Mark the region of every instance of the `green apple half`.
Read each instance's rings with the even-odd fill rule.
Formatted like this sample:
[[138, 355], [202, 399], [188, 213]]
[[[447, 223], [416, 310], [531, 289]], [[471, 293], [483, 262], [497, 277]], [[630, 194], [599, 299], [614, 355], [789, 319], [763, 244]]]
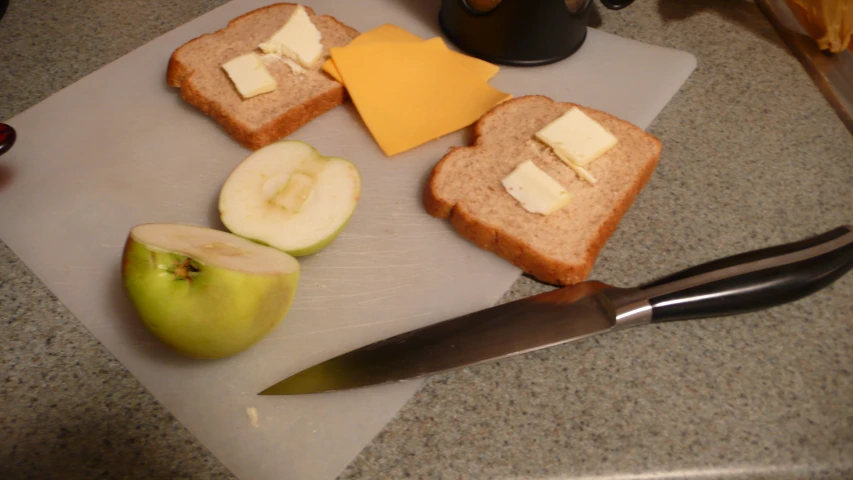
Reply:
[[176, 350], [191, 357], [212, 359], [230, 356], [249, 348], [278, 325], [290, 309], [300, 276], [300, 265], [296, 259], [278, 250], [261, 245], [227, 232], [197, 226], [174, 223], [152, 223], [134, 226], [129, 233], [122, 256], [122, 274], [125, 290], [144, 324], [155, 336]]
[[220, 192], [219, 209], [222, 222], [233, 233], [260, 243], [274, 247], [294, 256], [310, 255], [326, 247], [345, 228], [355, 210], [361, 193], [361, 178], [358, 170], [354, 164], [342, 158], [322, 156], [317, 150], [304, 142], [287, 140], [273, 143], [254, 152], [242, 161], [227, 178]]

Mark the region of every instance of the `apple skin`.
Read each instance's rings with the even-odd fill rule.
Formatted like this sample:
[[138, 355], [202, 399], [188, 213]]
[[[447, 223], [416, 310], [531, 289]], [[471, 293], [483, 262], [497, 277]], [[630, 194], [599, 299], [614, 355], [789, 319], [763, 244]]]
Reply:
[[[324, 239], [307, 247], [300, 249], [293, 249], [287, 250], [284, 252], [295, 257], [301, 257], [310, 255], [318, 252], [322, 250], [338, 237], [338, 236], [345, 228], [349, 223], [352, 217], [352, 213], [350, 215], [340, 226], [340, 227]], [[262, 241], [257, 243], [263, 243]]]
[[231, 356], [244, 351], [264, 337], [281, 322], [290, 309], [299, 282], [300, 270], [280, 275], [263, 275], [238, 272], [210, 265], [199, 265], [200, 270], [191, 281], [176, 278], [165, 269], [180, 263], [188, 257], [177, 253], [154, 250], [128, 236], [122, 259], [122, 273], [125, 290], [146, 328], [163, 342], [179, 352], [190, 357], [204, 359], [217, 359]]

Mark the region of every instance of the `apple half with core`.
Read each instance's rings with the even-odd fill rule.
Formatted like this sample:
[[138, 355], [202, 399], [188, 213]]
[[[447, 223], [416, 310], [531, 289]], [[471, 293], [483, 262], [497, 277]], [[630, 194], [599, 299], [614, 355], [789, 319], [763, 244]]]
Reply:
[[169, 346], [190, 357], [214, 359], [234, 355], [252, 346], [279, 324], [290, 309], [300, 276], [300, 263], [290, 255], [227, 232], [197, 226], [175, 223], [150, 223], [134, 226], [129, 233], [122, 256], [122, 274], [125, 290], [147, 329]]
[[227, 178], [220, 192], [219, 209], [222, 222], [232, 233], [278, 249], [294, 256], [310, 255], [326, 247], [344, 228], [355, 211], [361, 193], [361, 179], [359, 171], [353, 163], [341, 158], [323, 156], [310, 145], [300, 141], [284, 140], [265, 146], [246, 157]]

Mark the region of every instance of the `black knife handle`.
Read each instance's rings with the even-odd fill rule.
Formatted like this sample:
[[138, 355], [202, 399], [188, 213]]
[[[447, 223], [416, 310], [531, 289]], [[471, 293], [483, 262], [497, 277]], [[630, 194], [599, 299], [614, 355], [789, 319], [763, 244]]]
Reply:
[[760, 310], [800, 299], [829, 285], [853, 268], [853, 227], [846, 225], [801, 241], [752, 251], [713, 261], [693, 267], [640, 287], [640, 291], [651, 306], [651, 323], [724, 316]]

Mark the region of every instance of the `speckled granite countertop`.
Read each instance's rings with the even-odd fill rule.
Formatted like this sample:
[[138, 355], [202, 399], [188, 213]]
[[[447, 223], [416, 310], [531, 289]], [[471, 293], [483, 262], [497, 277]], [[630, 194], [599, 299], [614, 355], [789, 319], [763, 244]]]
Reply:
[[[636, 329], [433, 378], [342, 474], [344, 479], [395, 478], [853, 478], [853, 274], [807, 299], [759, 313]], [[853, 139], [753, 3], [734, 0], [642, 0], [620, 12], [602, 11], [601, 30], [646, 42], [681, 49], [697, 55], [698, 68], [649, 129], [663, 140], [664, 152], [657, 172], [600, 257], [593, 278], [628, 286], [716, 257], [801, 238], [853, 221]], [[0, 245], [0, 478], [36, 478], [233, 478], [84, 328], [4, 245]], [[14, 0], [0, 24], [0, 119], [8, 119], [105, 64], [225, 1], [171, 2], [163, 0], [83, 1], [74, 2]], [[522, 277], [505, 298], [516, 298], [545, 289]]]

